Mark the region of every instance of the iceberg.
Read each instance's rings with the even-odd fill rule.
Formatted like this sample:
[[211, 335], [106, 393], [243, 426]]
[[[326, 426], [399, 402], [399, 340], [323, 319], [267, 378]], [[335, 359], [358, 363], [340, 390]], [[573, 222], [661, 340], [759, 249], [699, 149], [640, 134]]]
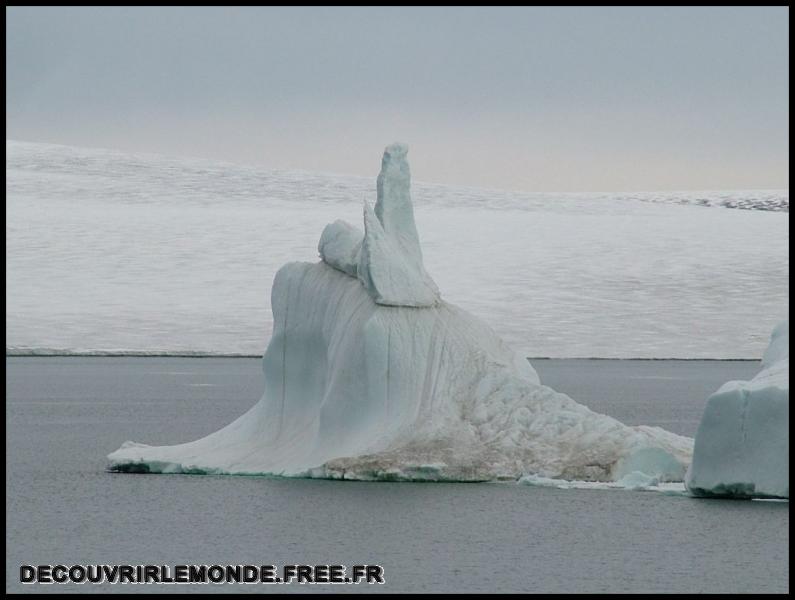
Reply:
[[406, 145], [396, 143], [386, 148], [378, 178], [375, 209], [364, 203], [364, 232], [339, 220], [325, 227], [318, 247], [320, 263], [290, 262], [277, 271], [272, 288], [274, 331], [262, 361], [266, 389], [258, 403], [226, 427], [200, 440], [173, 446], [150, 446], [129, 441], [108, 456], [110, 470], [133, 472], [238, 474], [369, 480], [460, 481], [518, 480], [524, 476], [587, 481], [614, 481], [639, 472], [656, 481], [681, 481], [692, 452], [692, 440], [655, 427], [629, 426], [597, 413], [542, 384], [530, 363], [507, 345], [488, 325], [440, 297], [438, 289], [424, 267], [411, 199]]
[[710, 396], [696, 436], [692, 463], [688, 469], [685, 480], [686, 488], [691, 495], [705, 497], [758, 498], [789, 498], [789, 464], [788, 321], [784, 321], [774, 329], [769, 346], [762, 360], [762, 369], [751, 381], [729, 381]]

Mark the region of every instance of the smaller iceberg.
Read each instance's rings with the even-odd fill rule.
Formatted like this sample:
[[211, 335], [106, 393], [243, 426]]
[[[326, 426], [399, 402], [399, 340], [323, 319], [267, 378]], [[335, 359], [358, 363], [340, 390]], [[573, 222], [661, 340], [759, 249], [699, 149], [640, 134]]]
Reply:
[[729, 381], [709, 398], [705, 412], [696, 435], [693, 458], [685, 479], [686, 488], [692, 496], [746, 498], [789, 498], [789, 460], [788, 321], [784, 321], [774, 329], [770, 344], [762, 360], [762, 371], [749, 381]]

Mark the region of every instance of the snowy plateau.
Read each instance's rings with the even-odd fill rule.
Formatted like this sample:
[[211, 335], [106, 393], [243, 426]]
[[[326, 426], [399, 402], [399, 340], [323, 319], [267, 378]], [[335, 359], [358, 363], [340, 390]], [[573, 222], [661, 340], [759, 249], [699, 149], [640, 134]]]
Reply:
[[692, 440], [655, 427], [627, 426], [608, 416], [599, 414], [542, 384], [530, 363], [507, 345], [487, 324], [445, 300], [424, 266], [410, 194], [410, 179], [406, 145], [392, 144], [384, 152], [374, 208], [365, 198], [363, 205], [364, 233], [339, 220], [327, 226], [320, 238], [321, 262], [289, 262], [278, 271], [272, 289], [274, 331], [263, 359], [266, 391], [253, 408], [219, 431], [191, 443], [157, 447], [128, 441], [108, 456], [111, 471], [157, 473], [197, 473], [315, 477], [338, 479], [436, 481], [517, 481], [529, 475], [553, 479], [626, 482], [627, 487], [638, 486], [638, 480], [681, 481], [691, 457]]
[[[34, 143], [7, 141], [7, 324], [7, 353], [71, 353], [232, 354], [261, 355], [272, 332], [271, 284], [278, 269], [289, 260], [318, 261], [318, 234], [338, 218], [362, 228], [362, 200], [376, 198], [376, 179], [249, 167], [213, 161]], [[477, 316], [522, 355], [532, 357], [757, 358], [765, 351], [767, 335], [788, 311], [788, 191], [757, 191], [555, 194], [476, 189], [412, 182], [415, 216], [421, 233], [424, 266], [448, 301]], [[422, 163], [414, 154], [414, 177], [423, 180]], [[345, 231], [328, 231], [344, 244]]]

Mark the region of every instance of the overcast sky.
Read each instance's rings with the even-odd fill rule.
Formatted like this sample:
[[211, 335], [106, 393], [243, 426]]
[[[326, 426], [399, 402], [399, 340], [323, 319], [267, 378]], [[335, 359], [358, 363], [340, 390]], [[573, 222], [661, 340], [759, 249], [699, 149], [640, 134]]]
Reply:
[[788, 8], [280, 8], [268, 7], [196, 8], [7, 8], [7, 138], [212, 158], [255, 165], [376, 176], [383, 147], [396, 139], [408, 143], [415, 180], [536, 191], [606, 191], [765, 188], [788, 188]]

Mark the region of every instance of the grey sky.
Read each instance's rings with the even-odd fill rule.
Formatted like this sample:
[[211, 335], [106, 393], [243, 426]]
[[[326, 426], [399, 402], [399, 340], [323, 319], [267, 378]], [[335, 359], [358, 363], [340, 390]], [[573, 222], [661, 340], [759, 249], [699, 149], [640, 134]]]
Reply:
[[788, 8], [275, 8], [271, 7], [191, 8], [7, 8], [7, 138], [214, 158], [269, 167], [373, 175], [378, 172], [382, 147], [395, 140], [408, 142], [414, 178], [421, 180], [532, 191], [607, 191], [689, 189], [788, 188]]

